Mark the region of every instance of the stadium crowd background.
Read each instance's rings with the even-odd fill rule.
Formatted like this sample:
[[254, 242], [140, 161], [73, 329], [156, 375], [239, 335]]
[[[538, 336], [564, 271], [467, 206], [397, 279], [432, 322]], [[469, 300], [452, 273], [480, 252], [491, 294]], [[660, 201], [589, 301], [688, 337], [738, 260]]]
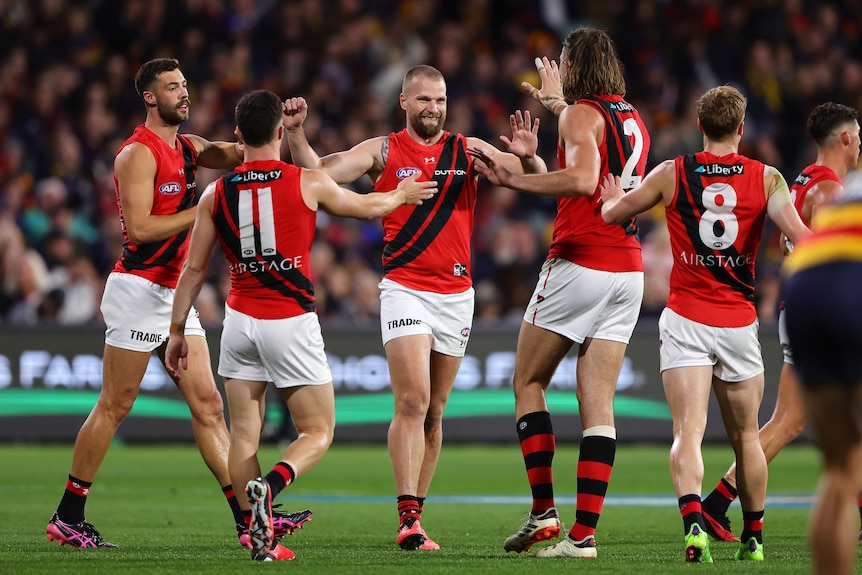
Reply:
[[[509, 134], [508, 115], [516, 109], [528, 109], [542, 120], [539, 152], [551, 166], [556, 166], [556, 122], [518, 86], [523, 79], [538, 84], [533, 59], [542, 54], [558, 60], [561, 40], [570, 29], [583, 23], [610, 31], [626, 70], [627, 99], [639, 109], [651, 133], [650, 167], [669, 157], [702, 149], [693, 103], [707, 88], [728, 82], [743, 90], [750, 102], [741, 152], [778, 167], [789, 181], [817, 155], [804, 126], [808, 112], [828, 99], [862, 109], [862, 1], [722, 0], [347, 0], [0, 0], [0, 323], [8, 325], [100, 324], [98, 305], [104, 280], [121, 251], [122, 240], [112, 176], [113, 154], [146, 115], [132, 83], [139, 64], [158, 56], [178, 58], [191, 90], [191, 118], [180, 129], [213, 140], [233, 140], [235, 102], [248, 90], [265, 87], [285, 97], [304, 96], [312, 108], [305, 126], [309, 140], [321, 156], [404, 127], [398, 99], [403, 72], [416, 63], [434, 64], [447, 78], [449, 102], [446, 128], [497, 143], [499, 134]], [[481, 183], [476, 217], [473, 272], [477, 295], [476, 324], [519, 323], [549, 242], [555, 202]], [[326, 217], [321, 212], [313, 255], [319, 310], [323, 323], [377, 326], [381, 224]], [[646, 280], [643, 314], [656, 315], [664, 305], [671, 262], [661, 208], [640, 219]], [[774, 323], [781, 255], [775, 230], [769, 226], [757, 274], [761, 324]], [[217, 249], [208, 280], [197, 305], [205, 325], [220, 326], [228, 274]], [[201, 168], [197, 180], [200, 189], [219, 175]], [[370, 190], [368, 179], [354, 183], [357, 190]]]

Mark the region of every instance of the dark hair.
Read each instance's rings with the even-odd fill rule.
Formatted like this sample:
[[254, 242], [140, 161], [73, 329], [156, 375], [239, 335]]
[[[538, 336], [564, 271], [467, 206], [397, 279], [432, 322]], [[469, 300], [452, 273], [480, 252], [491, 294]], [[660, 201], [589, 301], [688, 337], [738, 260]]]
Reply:
[[261, 147], [274, 139], [276, 130], [281, 125], [284, 106], [278, 95], [268, 90], [255, 90], [243, 96], [238, 103], [235, 110], [236, 124], [242, 136], [244, 143], [252, 147]]
[[735, 133], [744, 120], [747, 104], [747, 100], [740, 91], [730, 85], [722, 85], [709, 90], [698, 99], [697, 106], [697, 113], [703, 133], [712, 140], [721, 140]]
[[171, 58], [157, 58], [144, 63], [139, 69], [135, 78], [135, 86], [138, 93], [142, 98], [145, 91], [152, 91], [157, 77], [162, 73], [175, 70], [179, 68], [179, 63], [177, 59]]
[[848, 124], [858, 121], [858, 113], [854, 108], [833, 102], [828, 102], [814, 107], [807, 120], [807, 128], [809, 133], [819, 146], [823, 145], [836, 129]]
[[568, 34], [563, 42], [561, 64], [565, 61], [568, 68], [562, 72], [562, 88], [564, 97], [572, 103], [587, 95], [625, 95], [626, 89], [621, 62], [617, 56], [613, 41], [605, 31], [587, 27], [579, 27]]

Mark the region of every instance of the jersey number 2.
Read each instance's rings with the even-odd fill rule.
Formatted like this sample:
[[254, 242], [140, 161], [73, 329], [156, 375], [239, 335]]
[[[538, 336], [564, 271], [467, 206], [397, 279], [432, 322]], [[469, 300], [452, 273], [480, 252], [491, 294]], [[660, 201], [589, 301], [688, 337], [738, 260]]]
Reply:
[[621, 187], [625, 190], [629, 190], [634, 188], [641, 182], [642, 176], [635, 173], [638, 164], [643, 152], [643, 135], [637, 122], [634, 118], [629, 118], [623, 121], [623, 131], [626, 136], [633, 136], [634, 143], [631, 155], [628, 158], [620, 176], [621, 180]]

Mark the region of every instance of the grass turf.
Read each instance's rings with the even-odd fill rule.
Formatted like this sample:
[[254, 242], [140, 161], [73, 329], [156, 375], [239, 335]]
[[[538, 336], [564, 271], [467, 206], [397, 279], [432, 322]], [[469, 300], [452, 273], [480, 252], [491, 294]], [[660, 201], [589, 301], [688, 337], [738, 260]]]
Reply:
[[[0, 523], [0, 573], [13, 575], [79, 573], [91, 575], [158, 574], [223, 574], [294, 571], [305, 574], [403, 574], [406, 569], [424, 574], [512, 574], [601, 573], [676, 574], [706, 569], [711, 573], [810, 573], [806, 533], [809, 508], [805, 505], [767, 505], [765, 529], [765, 562], [758, 564], [732, 561], [736, 543], [710, 543], [715, 565], [688, 565], [683, 562], [683, 534], [667, 467], [668, 446], [620, 446], [606, 505], [597, 534], [599, 558], [592, 560], [538, 559], [530, 555], [505, 554], [501, 542], [519, 527], [522, 514], [529, 510], [529, 489], [517, 445], [484, 446], [445, 445], [423, 518], [423, 527], [443, 547], [441, 552], [403, 552], [395, 546], [396, 516], [391, 468], [385, 446], [340, 445], [333, 447], [316, 469], [301, 478], [277, 499], [288, 511], [308, 507], [314, 511], [314, 521], [283, 542], [297, 553], [295, 561], [272, 564], [251, 563], [248, 552], [239, 546], [227, 505], [194, 446], [113, 446], [100, 472], [87, 507], [87, 519], [96, 525], [106, 540], [120, 544], [120, 549], [80, 550], [47, 542], [44, 529], [62, 494], [71, 456], [72, 446], [0, 446], [0, 506], [7, 518]], [[770, 466], [769, 495], [807, 495], [813, 493], [819, 471], [818, 454], [809, 446], [790, 446]], [[573, 522], [577, 445], [559, 445], [555, 461], [556, 496], [564, 524]], [[733, 453], [726, 446], [705, 447], [705, 492], [709, 491], [730, 462]], [[265, 469], [278, 459], [282, 450], [269, 445], [260, 452]], [[741, 526], [741, 510], [734, 504], [729, 513], [736, 530]], [[649, 496], [634, 505], [624, 496]]]

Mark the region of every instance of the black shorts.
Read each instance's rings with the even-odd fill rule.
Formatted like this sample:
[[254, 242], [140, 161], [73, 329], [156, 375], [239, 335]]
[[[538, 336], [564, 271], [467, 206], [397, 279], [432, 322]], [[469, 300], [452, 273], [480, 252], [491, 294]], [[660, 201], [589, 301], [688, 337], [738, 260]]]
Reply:
[[784, 286], [785, 310], [788, 336], [793, 349], [795, 366], [805, 386], [814, 387], [826, 384], [836, 384], [850, 386], [862, 381], [862, 262], [842, 262], [824, 264], [801, 270], [787, 280]]

